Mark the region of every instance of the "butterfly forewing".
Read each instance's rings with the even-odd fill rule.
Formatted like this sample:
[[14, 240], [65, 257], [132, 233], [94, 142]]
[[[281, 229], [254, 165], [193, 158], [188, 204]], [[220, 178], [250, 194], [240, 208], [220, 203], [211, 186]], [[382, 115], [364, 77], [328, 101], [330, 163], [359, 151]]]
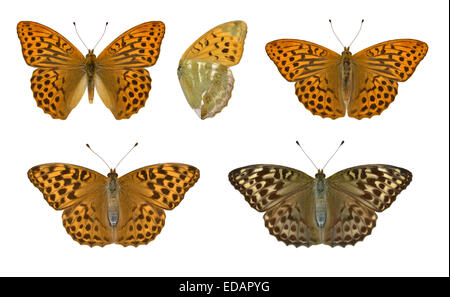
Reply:
[[243, 194], [247, 202], [254, 208], [259, 211], [265, 211], [286, 198], [312, 183], [313, 178], [302, 172], [295, 169], [276, 165], [272, 165], [258, 164], [235, 169], [229, 173], [229, 179], [231, 183], [237, 190]]
[[238, 64], [242, 56], [244, 43], [247, 31], [247, 26], [245, 22], [241, 21], [234, 21], [222, 24], [212, 29], [203, 35], [190, 46], [183, 55], [181, 59], [193, 59], [202, 60], [210, 62], [216, 62], [225, 66], [232, 66]]
[[131, 172], [121, 177], [119, 181], [122, 188], [136, 196], [164, 209], [174, 209], [182, 200], [187, 190], [195, 184], [199, 178], [200, 173], [198, 169], [189, 165], [178, 163], [164, 163], [141, 168]]
[[161, 44], [165, 33], [165, 26], [163, 22], [157, 21], [152, 21], [141, 24], [130, 29], [122, 34], [107, 46], [100, 54], [97, 59], [99, 67], [112, 70], [115, 69], [141, 68], [153, 66], [159, 57]]
[[103, 189], [107, 178], [101, 174], [90, 169], [75, 165], [62, 163], [49, 163], [32, 167], [28, 172], [29, 180], [44, 194], [44, 199], [48, 202], [50, 206], [57, 210], [64, 209], [78, 203], [82, 200], [89, 196], [90, 192], [95, 192]]
[[81, 52], [59, 33], [41, 24], [28, 21], [20, 21], [17, 26], [17, 32], [22, 48], [22, 52], [25, 60], [28, 65], [36, 67], [61, 69], [68, 68], [75, 70], [81, 70], [85, 58]]
[[269, 57], [275, 64], [283, 77], [290, 82], [298, 81], [307, 78], [312, 75], [318, 74], [323, 71], [326, 71], [340, 62], [340, 55], [331, 50], [316, 44], [306, 41], [291, 39], [281, 39], [267, 43], [266, 47], [266, 51]]
[[400, 82], [406, 81], [414, 72], [419, 63], [425, 56], [428, 50], [427, 44], [421, 41], [412, 39], [399, 39], [383, 42], [375, 45], [356, 53], [353, 57], [354, 62], [359, 66], [371, 71], [380, 76]]
[[366, 165], [349, 168], [336, 173], [327, 179], [328, 184], [337, 191], [343, 191], [355, 199], [374, 210], [379, 212], [384, 210], [389, 207], [396, 198], [398, 194], [408, 186], [412, 179], [412, 173], [405, 169], [389, 165], [377, 164], [372, 165]]

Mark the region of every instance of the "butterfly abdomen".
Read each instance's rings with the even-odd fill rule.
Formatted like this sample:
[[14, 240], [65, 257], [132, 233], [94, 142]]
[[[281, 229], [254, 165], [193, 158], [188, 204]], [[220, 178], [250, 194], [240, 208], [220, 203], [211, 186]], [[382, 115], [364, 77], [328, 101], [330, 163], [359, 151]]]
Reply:
[[347, 106], [349, 102], [353, 89], [353, 82], [352, 73], [353, 75], [351, 57], [352, 55], [348, 49], [346, 48], [344, 52], [342, 54], [342, 62], [341, 67], [342, 71], [341, 76], [342, 74], [341, 84], [342, 82], [342, 97]]
[[315, 181], [313, 186], [314, 204], [314, 209], [315, 219], [316, 223], [319, 228], [324, 228], [327, 218], [327, 210], [326, 189], [326, 185], [325, 181], [324, 176], [320, 175]]
[[116, 227], [118, 223], [119, 219], [119, 197], [120, 187], [118, 182], [116, 176], [111, 175], [108, 179], [105, 188], [107, 200], [107, 214], [109, 223], [111, 227]]
[[96, 56], [97, 55], [93, 54], [93, 50], [89, 50], [88, 54], [86, 56], [85, 65], [85, 69], [88, 79], [88, 93], [89, 103], [93, 103], [95, 84], [95, 79], [94, 81], [96, 70], [97, 72], [97, 61]]

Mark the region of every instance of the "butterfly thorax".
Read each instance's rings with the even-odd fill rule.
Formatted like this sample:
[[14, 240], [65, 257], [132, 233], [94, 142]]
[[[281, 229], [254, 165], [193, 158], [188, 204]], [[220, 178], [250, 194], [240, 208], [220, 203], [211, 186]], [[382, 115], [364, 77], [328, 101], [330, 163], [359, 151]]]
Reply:
[[96, 56], [93, 52], [93, 50], [89, 50], [85, 60], [85, 71], [87, 75], [88, 83], [88, 92], [89, 102], [92, 103], [93, 101], [94, 93], [95, 79], [94, 81], [96, 70], [97, 72], [97, 60]]
[[321, 169], [315, 176], [313, 187], [314, 203], [314, 207], [315, 219], [318, 227], [321, 228], [325, 225], [327, 217], [327, 207], [326, 192], [326, 188], [325, 175]]
[[109, 223], [111, 227], [115, 227], [119, 220], [119, 197], [120, 187], [118, 181], [118, 175], [113, 168], [108, 175], [107, 181], [105, 186], [105, 190], [107, 199], [106, 204], [107, 202], [107, 214]]

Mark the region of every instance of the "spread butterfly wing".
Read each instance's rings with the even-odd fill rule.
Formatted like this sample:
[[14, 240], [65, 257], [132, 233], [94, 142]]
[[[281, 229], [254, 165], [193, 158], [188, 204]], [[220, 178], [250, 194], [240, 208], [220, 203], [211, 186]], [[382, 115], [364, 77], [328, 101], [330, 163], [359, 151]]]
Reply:
[[266, 47], [266, 51], [270, 59], [274, 62], [282, 76], [287, 80], [291, 82], [295, 82], [296, 95], [304, 106], [314, 114], [324, 117], [337, 118], [345, 115], [345, 104], [340, 93], [340, 62], [341, 56], [333, 51], [319, 45], [306, 41], [290, 39], [281, 39], [267, 43]]
[[397, 82], [402, 82], [407, 80], [414, 72], [419, 63], [425, 56], [428, 50], [427, 44], [418, 40], [408, 39], [402, 39], [384, 42], [370, 47], [359, 52], [352, 57], [354, 64], [354, 90], [349, 105], [349, 116], [354, 117], [359, 119], [381, 114], [393, 101], [397, 94], [398, 86]]
[[261, 212], [267, 211], [264, 215], [265, 224], [271, 234], [275, 236], [280, 241], [297, 246], [304, 245], [308, 246], [314, 244], [320, 243], [319, 232], [314, 221], [311, 210], [313, 201], [312, 192], [313, 178], [302, 172], [295, 169], [276, 165], [271, 165], [259, 164], [235, 169], [229, 173], [229, 179], [232, 185], [243, 195], [251, 207]]
[[234, 21], [222, 24], [210, 30], [193, 43], [186, 51], [181, 58], [177, 72], [181, 87], [188, 102], [191, 107], [197, 114], [202, 119], [213, 117], [225, 107], [230, 99], [234, 83], [233, 75], [229, 67], [238, 64], [242, 57], [247, 29], [246, 23], [242, 21]]
[[98, 70], [96, 74], [95, 81], [97, 90], [103, 102], [111, 111], [114, 115], [116, 119], [124, 119], [128, 118], [144, 106], [149, 94], [151, 87], [151, 79], [148, 71], [142, 68], [153, 66], [159, 57], [161, 43], [165, 33], [165, 26], [163, 22], [156, 21], [141, 24], [127, 31], [121, 35], [102, 51], [97, 60], [97, 64]]
[[60, 163], [50, 163], [33, 167], [28, 172], [28, 176], [33, 185], [37, 187], [43, 194], [45, 199], [51, 207], [57, 210], [64, 210], [62, 217], [64, 226], [69, 235], [76, 241], [82, 244], [93, 246], [97, 245], [102, 246], [111, 242], [112, 239], [106, 216], [104, 188], [105, 187], [106, 177], [90, 169], [75, 165]]
[[117, 243], [124, 245], [124, 246], [145, 244], [152, 240], [160, 233], [165, 221], [165, 216], [164, 209], [169, 210], [174, 208], [183, 200], [185, 193], [197, 182], [200, 173], [198, 169], [189, 165], [177, 163], [164, 163], [141, 168], [131, 172], [119, 178], [119, 182], [122, 194], [120, 202], [120, 219], [117, 229]]
[[329, 214], [328, 222], [326, 226], [326, 232], [325, 243], [332, 245], [339, 245], [344, 246], [348, 244], [354, 244], [358, 241], [363, 240], [365, 236], [369, 235], [376, 224], [377, 216], [375, 212], [381, 212], [390, 206], [400, 192], [408, 186], [412, 178], [412, 173], [405, 169], [388, 165], [375, 164], [373, 165], [365, 165], [349, 168], [341, 171], [333, 175], [327, 179], [328, 189], [327, 193]]
[[45, 26], [38, 23], [26, 21], [18, 22], [17, 28], [17, 32], [22, 48], [23, 57], [28, 65], [39, 68], [33, 72], [31, 83], [31, 87], [33, 94], [38, 106], [54, 118], [61, 119], [65, 119], [73, 108], [78, 104], [86, 88], [87, 80], [83, 67], [85, 59], [78, 49], [60, 34], [53, 30]]

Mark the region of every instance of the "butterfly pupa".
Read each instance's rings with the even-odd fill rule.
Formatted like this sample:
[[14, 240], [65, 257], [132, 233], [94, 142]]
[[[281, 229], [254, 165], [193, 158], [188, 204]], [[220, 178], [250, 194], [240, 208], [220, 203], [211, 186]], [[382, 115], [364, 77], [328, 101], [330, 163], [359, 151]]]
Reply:
[[246, 23], [242, 21], [232, 21], [220, 25], [212, 29], [203, 35], [192, 44], [185, 52], [180, 60], [177, 72], [180, 84], [187, 101], [201, 119], [211, 118], [221, 111], [227, 105], [232, 93], [234, 82], [233, 75], [229, 67], [238, 64], [242, 56], [247, 29]]
[[179, 163], [164, 163], [142, 167], [119, 177], [116, 171], [117, 166], [113, 169], [105, 176], [93, 170], [81, 166], [64, 163], [49, 163], [32, 167], [28, 172], [28, 177], [32, 184], [40, 190], [48, 204], [56, 210], [64, 210], [62, 216], [64, 227], [73, 240], [82, 245], [101, 246], [114, 243], [126, 246], [136, 246], [146, 244], [155, 239], [165, 225], [165, 210], [173, 210], [183, 199], [185, 194], [199, 179], [200, 173], [198, 169], [190, 165]]
[[271, 234], [287, 245], [304, 246], [323, 244], [333, 246], [340, 246], [353, 245], [362, 240], [371, 233], [376, 224], [377, 216], [376, 212], [381, 212], [388, 208], [395, 200], [398, 194], [408, 186], [412, 179], [412, 173], [405, 169], [391, 165], [373, 164], [352, 167], [342, 170], [327, 178], [320, 168], [314, 178], [296, 169], [278, 165], [262, 164], [257, 164], [234, 169], [229, 174], [229, 180], [233, 187], [243, 195], [250, 206], [260, 212], [264, 212], [264, 221]]
[[159, 21], [149, 22], [138, 25], [123, 33], [106, 47], [97, 58], [92, 49], [84, 56], [76, 47], [60, 34], [50, 28], [38, 23], [29, 21], [20, 21], [17, 26], [17, 32], [22, 48], [23, 56], [27, 65], [38, 68], [32, 73], [31, 88], [38, 107], [55, 119], [66, 119], [72, 110], [77, 106], [87, 89], [89, 101], [92, 104], [94, 97], [94, 87], [105, 105], [113, 114], [116, 119], [128, 119], [142, 108], [148, 98], [151, 87], [151, 81], [150, 74], [145, 68], [155, 64], [159, 56], [161, 43], [165, 32], [165, 24]]
[[312, 114], [327, 118], [334, 119], [345, 116], [347, 111], [349, 117], [360, 119], [380, 115], [394, 100], [398, 91], [398, 82], [406, 81], [414, 72], [419, 63], [426, 55], [428, 48], [426, 43], [418, 40], [410, 39], [400, 39], [383, 42], [365, 49], [353, 55], [349, 47], [345, 47], [341, 55], [327, 48], [307, 41], [292, 39], [282, 39], [268, 42], [265, 48], [269, 57], [274, 63], [283, 77], [290, 82], [295, 82], [295, 92], [299, 100]]

